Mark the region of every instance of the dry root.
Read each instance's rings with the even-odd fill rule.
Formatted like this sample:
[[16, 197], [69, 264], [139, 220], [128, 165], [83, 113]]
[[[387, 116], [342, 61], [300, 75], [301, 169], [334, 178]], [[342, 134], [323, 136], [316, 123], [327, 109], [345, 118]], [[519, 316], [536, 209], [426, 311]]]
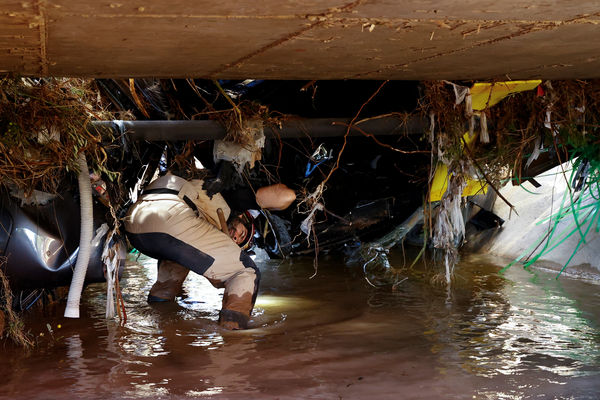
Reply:
[[3, 271], [3, 267], [6, 262], [6, 258], [2, 257], [0, 261], [0, 280], [2, 285], [0, 293], [2, 301], [0, 304], [0, 338], [6, 337], [12, 340], [17, 345], [25, 348], [29, 348], [33, 347], [34, 343], [31, 337], [25, 331], [24, 325], [18, 314], [15, 313], [12, 308], [12, 293], [7, 279]]
[[77, 79], [35, 79], [0, 77], [0, 184], [15, 187], [22, 190], [27, 194], [36, 189], [51, 193], [56, 193], [62, 180], [70, 170], [76, 169], [76, 160], [79, 152], [84, 151], [89, 154], [88, 158], [95, 161], [96, 169], [102, 170], [107, 156], [102, 148], [100, 133], [88, 129], [89, 123], [92, 119], [110, 119], [110, 115], [104, 111], [98, 94], [94, 89], [92, 81]]

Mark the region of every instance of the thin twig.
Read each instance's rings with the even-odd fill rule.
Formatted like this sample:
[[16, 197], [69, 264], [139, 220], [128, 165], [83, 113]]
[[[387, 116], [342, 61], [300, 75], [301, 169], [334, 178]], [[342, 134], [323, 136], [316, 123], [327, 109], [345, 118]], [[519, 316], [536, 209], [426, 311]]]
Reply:
[[311, 230], [313, 234], [313, 238], [315, 245], [315, 256], [313, 260], [314, 274], [308, 279], [312, 279], [317, 275], [318, 271], [318, 256], [319, 252], [318, 239], [316, 233], [314, 229], [314, 223], [311, 227]]
[[461, 139], [463, 142], [464, 149], [465, 149], [468, 156], [475, 166], [483, 176], [487, 183], [505, 203], [510, 207], [511, 211], [514, 211], [516, 215], [519, 215], [515, 208], [500, 192], [490, 180], [484, 170], [473, 156], [470, 149], [465, 140], [463, 136]]
[[351, 121], [347, 128], [346, 132], [343, 139], [344, 139], [342, 148], [339, 153], [336, 162], [335, 166], [331, 169], [329, 173], [325, 179], [322, 183], [324, 185], [330, 178], [334, 171], [335, 171], [339, 168], [340, 160], [347, 143], [347, 137], [349, 136], [350, 130], [354, 125], [355, 122], [358, 118], [365, 106], [370, 103], [375, 96], [379, 93], [385, 84], [389, 82], [389, 80], [385, 80], [378, 88], [369, 98], [365, 103], [363, 103], [358, 111]]

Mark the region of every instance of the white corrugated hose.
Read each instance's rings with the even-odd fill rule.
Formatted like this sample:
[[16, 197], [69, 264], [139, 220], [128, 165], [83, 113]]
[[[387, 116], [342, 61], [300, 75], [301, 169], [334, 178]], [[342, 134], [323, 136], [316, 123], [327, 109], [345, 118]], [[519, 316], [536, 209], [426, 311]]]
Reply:
[[91, 244], [93, 237], [93, 212], [92, 191], [86, 157], [82, 151], [78, 158], [78, 166], [80, 171], [78, 177], [78, 181], [80, 196], [80, 210], [81, 214], [80, 231], [80, 241], [78, 255], [68, 295], [67, 303], [64, 316], [70, 318], [79, 318], [79, 311], [80, 299], [82, 291], [91, 252]]

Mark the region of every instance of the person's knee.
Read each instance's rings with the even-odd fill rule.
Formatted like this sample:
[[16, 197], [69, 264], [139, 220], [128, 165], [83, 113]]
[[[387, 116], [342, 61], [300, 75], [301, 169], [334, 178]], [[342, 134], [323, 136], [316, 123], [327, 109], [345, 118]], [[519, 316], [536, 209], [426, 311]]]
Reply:
[[246, 268], [239, 272], [233, 277], [228, 280], [225, 285], [226, 287], [226, 293], [231, 296], [238, 296], [242, 297], [249, 293], [252, 296], [258, 289], [259, 282], [260, 276], [258, 271], [252, 268]]
[[240, 260], [245, 268], [247, 269], [251, 269], [254, 271], [256, 283], [257, 287], [259, 283], [261, 278], [261, 272], [252, 259], [246, 252], [242, 251], [240, 255]]

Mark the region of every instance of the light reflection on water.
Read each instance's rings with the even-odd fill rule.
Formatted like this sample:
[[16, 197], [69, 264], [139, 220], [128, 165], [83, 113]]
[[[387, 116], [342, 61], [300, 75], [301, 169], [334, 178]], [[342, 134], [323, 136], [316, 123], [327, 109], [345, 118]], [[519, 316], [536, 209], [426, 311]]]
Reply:
[[[430, 283], [430, 279], [416, 268], [396, 290], [372, 288], [365, 283], [361, 270], [351, 269], [334, 258], [319, 260], [319, 274], [312, 280], [312, 260], [294, 260], [282, 263], [259, 261], [264, 278], [251, 324], [254, 328], [243, 332], [226, 332], [216, 325], [223, 291], [214, 288], [203, 278], [192, 273], [185, 282], [182, 295], [170, 304], [147, 304], [146, 295], [156, 276], [156, 261], [142, 257], [128, 267], [122, 283], [128, 313], [126, 325], [104, 320], [105, 285], [93, 285], [85, 290], [81, 320], [62, 319], [62, 307], [27, 316], [29, 324], [41, 344], [29, 355], [8, 347], [0, 371], [6, 379], [0, 383], [0, 398], [62, 398], [65, 392], [81, 398], [385, 398], [483, 398], [488, 399], [559, 398], [594, 399], [600, 391], [599, 285], [563, 278], [555, 280], [554, 275], [512, 267], [504, 277], [496, 274], [500, 267], [484, 257], [469, 256], [460, 263], [451, 292]], [[62, 327], [49, 337], [45, 324]]]
[[[573, 376], [588, 375], [585, 365], [599, 366], [600, 354], [599, 338], [596, 321], [595, 326], [583, 317], [576, 300], [569, 297], [562, 287], [563, 281], [551, 279], [540, 280], [541, 274], [517, 268], [509, 273], [508, 278], [515, 281], [507, 281], [498, 294], [487, 293], [485, 297], [477, 300], [480, 305], [471, 325], [457, 331], [456, 342], [462, 343], [461, 349], [465, 364], [472, 372], [487, 376], [498, 374], [513, 375], [537, 368], [561, 376]], [[598, 286], [590, 285], [586, 288], [591, 291], [590, 296], [597, 294]]]
[[[433, 299], [432, 314], [425, 316], [426, 328], [424, 335], [431, 343], [430, 351], [437, 354], [449, 364], [459, 366], [470, 374], [484, 377], [524, 375], [542, 371], [551, 373], [555, 377], [572, 377], [598, 374], [600, 363], [600, 350], [597, 312], [592, 321], [583, 316], [582, 308], [598, 309], [598, 285], [571, 282], [566, 278], [557, 281], [539, 272], [528, 272], [518, 267], [508, 271], [506, 279], [487, 273], [474, 275], [462, 280], [458, 279], [450, 308], [444, 308], [439, 297]], [[578, 293], [593, 304], [583, 304], [562, 287], [564, 282], [571, 286], [583, 286], [588, 293]], [[473, 257], [464, 263], [474, 264], [484, 262], [481, 258]], [[466, 287], [472, 290], [462, 291]]]

